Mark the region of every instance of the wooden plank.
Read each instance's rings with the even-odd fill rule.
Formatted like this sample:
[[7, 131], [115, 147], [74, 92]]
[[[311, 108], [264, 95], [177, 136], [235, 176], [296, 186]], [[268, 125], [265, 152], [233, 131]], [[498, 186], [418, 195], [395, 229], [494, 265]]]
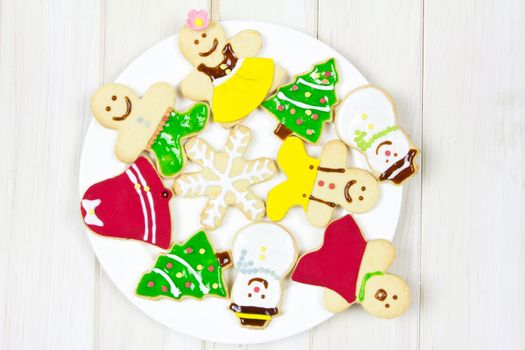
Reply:
[[86, 121], [90, 118], [86, 96], [98, 83], [100, 35], [100, 2], [61, 1], [47, 2], [31, 1], [2, 1], [0, 13], [0, 102], [3, 112], [1, 137], [5, 152], [6, 168], [2, 166], [1, 201], [2, 243], [0, 247], [2, 258], [1, 274], [0, 347], [7, 349], [47, 348], [52, 349], [88, 349], [93, 347], [94, 281], [94, 258], [85, 235], [78, 212], [79, 203], [77, 177], [81, 145]]
[[[319, 38], [343, 54], [359, 69], [370, 82], [382, 86], [392, 94], [398, 106], [398, 122], [410, 135], [416, 145], [421, 145], [422, 117], [421, 113], [422, 19], [422, 3], [416, 0], [376, 1], [354, 1], [333, 0], [319, 2]], [[386, 321], [373, 318], [357, 306], [337, 316], [317, 328], [313, 335], [313, 348], [339, 349], [341, 344], [348, 344], [354, 348], [381, 349], [386, 348], [413, 349], [418, 348], [419, 300], [420, 218], [421, 178], [419, 174], [405, 186], [402, 211], [394, 243], [397, 249], [398, 257], [391, 270], [407, 279], [412, 291], [412, 305], [408, 312], [399, 319]]]
[[525, 345], [525, 299], [520, 296], [525, 287], [525, 256], [523, 252], [525, 245], [525, 142], [523, 137], [525, 128], [525, 67], [525, 28], [523, 24], [525, 5], [524, 1], [427, 1], [425, 7], [424, 130], [427, 167], [424, 171], [423, 200], [422, 289], [421, 348], [518, 349]]
[[[187, 11], [192, 8], [206, 8], [208, 2], [204, 0], [194, 1], [175, 1], [169, 0], [155, 1], [154, 6], [151, 1], [141, 0], [113, 0], [107, 2], [105, 9], [106, 18], [104, 26], [104, 82], [112, 81], [138, 56], [147, 49], [163, 39], [177, 32], [184, 23]], [[142, 349], [147, 348], [164, 349], [197, 349], [201, 347], [201, 341], [170, 330], [150, 318], [130, 303], [116, 288], [105, 272], [100, 271], [97, 293], [97, 309], [96, 342], [97, 348], [106, 349]]]

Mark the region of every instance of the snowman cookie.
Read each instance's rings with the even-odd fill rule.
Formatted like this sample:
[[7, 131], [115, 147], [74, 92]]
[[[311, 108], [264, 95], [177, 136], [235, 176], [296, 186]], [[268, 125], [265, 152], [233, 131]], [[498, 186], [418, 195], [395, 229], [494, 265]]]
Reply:
[[208, 101], [211, 105], [214, 121], [229, 126], [236, 124], [258, 107], [268, 94], [276, 88], [285, 77], [285, 71], [274, 63], [273, 59], [255, 57], [262, 46], [262, 41], [259, 33], [252, 30], [244, 30], [228, 40], [223, 29], [219, 23], [213, 21], [209, 21], [207, 12], [203, 10], [197, 11], [193, 10], [189, 12], [186, 24], [179, 33], [179, 46], [183, 55], [195, 68], [185, 79], [181, 84], [181, 90], [183, 95], [195, 101]]
[[283, 280], [291, 270], [297, 258], [297, 250], [293, 239], [289, 232], [279, 225], [267, 222], [258, 222], [244, 227], [236, 236], [233, 243], [231, 252], [237, 274], [231, 290], [231, 301], [230, 308], [239, 319], [242, 326], [257, 329], [263, 329], [268, 325], [272, 318], [281, 313], [280, 307], [283, 291]]
[[365, 155], [372, 170], [381, 181], [390, 181], [398, 185], [407, 180], [417, 172], [418, 168], [415, 159], [419, 151], [406, 134], [398, 125], [396, 119], [396, 106], [391, 96], [385, 91], [380, 88], [370, 85], [357, 88], [346, 97], [337, 111], [336, 130], [339, 136], [345, 143], [361, 152]]
[[154, 153], [159, 173], [165, 177], [175, 177], [184, 167], [186, 160], [181, 140], [201, 132], [204, 128], [208, 119], [209, 111], [208, 106], [203, 103], [197, 103], [187, 110], [179, 113], [173, 109], [175, 102], [175, 89], [169, 84], [161, 82], [152, 85], [140, 99], [130, 88], [121, 84], [112, 83], [104, 85], [96, 91], [91, 100], [91, 110], [97, 121], [104, 126], [119, 131], [115, 152], [118, 159], [126, 163], [133, 163], [144, 150]]
[[337, 205], [352, 213], [362, 213], [372, 209], [378, 200], [380, 192], [378, 181], [373, 175], [362, 169], [347, 167], [348, 149], [341, 141], [329, 141], [323, 148], [319, 159], [311, 157], [306, 153], [303, 142], [298, 137], [290, 136], [285, 140], [278, 153], [277, 162], [286, 175], [288, 179], [269, 191], [267, 201], [267, 209], [268, 217], [275, 222], [281, 220], [292, 206], [298, 205], [303, 207], [309, 222], [314, 226], [323, 227], [329, 223]]
[[318, 250], [304, 254], [299, 260], [291, 276], [293, 281], [325, 288], [324, 297], [324, 305], [330, 311], [336, 313], [341, 312], [355, 303], [361, 304], [367, 312], [377, 317], [387, 319], [397, 317], [406, 311], [410, 303], [410, 291], [405, 281], [399, 277], [385, 272], [395, 258], [395, 249], [389, 241], [383, 240], [366, 241], [354, 220], [349, 214], [329, 224], [326, 229], [323, 244]]

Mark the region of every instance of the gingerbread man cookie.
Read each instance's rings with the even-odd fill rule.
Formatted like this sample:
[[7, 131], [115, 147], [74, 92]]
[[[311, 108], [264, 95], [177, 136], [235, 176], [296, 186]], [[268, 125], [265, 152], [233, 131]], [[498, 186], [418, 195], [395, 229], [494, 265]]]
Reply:
[[317, 250], [303, 255], [299, 260], [291, 276], [293, 281], [318, 286], [325, 288], [324, 299], [324, 304], [327, 309], [336, 313], [344, 310], [355, 303], [361, 304], [368, 313], [380, 318], [391, 318], [398, 317], [406, 311], [410, 303], [410, 291], [405, 281], [399, 277], [385, 272], [395, 258], [395, 249], [389, 241], [383, 240], [366, 241], [354, 220], [349, 214], [333, 222], [326, 228], [323, 246]]
[[267, 222], [258, 222], [244, 227], [236, 236], [232, 245], [232, 256], [236, 270], [236, 277], [232, 287], [230, 308], [240, 320], [242, 326], [250, 328], [261, 329], [266, 327], [273, 318], [281, 313], [280, 305], [283, 293], [283, 280], [291, 270], [297, 258], [297, 250], [291, 234], [281, 226]]
[[335, 124], [338, 135], [345, 143], [361, 152], [365, 155], [372, 170], [381, 181], [390, 181], [396, 184], [400, 184], [407, 180], [417, 172], [418, 167], [415, 163], [415, 159], [419, 151], [406, 134], [398, 125], [396, 119], [396, 106], [391, 96], [383, 89], [370, 85], [357, 88], [346, 97], [338, 110], [338, 116]]
[[373, 175], [362, 169], [347, 167], [348, 149], [341, 141], [330, 141], [323, 147], [320, 159], [313, 158], [306, 153], [303, 142], [299, 138], [292, 136], [285, 140], [279, 151], [277, 161], [280, 167], [287, 176], [287, 180], [270, 190], [267, 201], [267, 207], [268, 217], [275, 222], [281, 220], [292, 206], [299, 205], [304, 208], [308, 221], [314, 226], [323, 227], [328, 224], [337, 205], [352, 213], [361, 213], [370, 210], [377, 202], [380, 192], [378, 181]]
[[228, 40], [224, 31], [219, 23], [209, 20], [206, 10], [197, 11], [193, 10], [189, 12], [186, 24], [179, 33], [179, 46], [183, 55], [195, 68], [181, 84], [181, 90], [183, 95], [195, 101], [208, 101], [211, 105], [214, 121], [229, 126], [238, 123], [259, 106], [266, 96], [278, 86], [285, 76], [285, 71], [274, 63], [273, 59], [255, 57], [262, 46], [260, 34], [252, 30], [244, 30]]
[[91, 110], [98, 122], [107, 128], [116, 129], [119, 133], [116, 146], [116, 155], [119, 160], [128, 163], [132, 163], [146, 150], [154, 153], [159, 173], [165, 177], [175, 177], [183, 168], [186, 161], [184, 152], [181, 144], [181, 140], [196, 134], [203, 130], [208, 119], [209, 110], [207, 105], [203, 103], [197, 103], [184, 112], [178, 112], [173, 109], [175, 102], [175, 90], [170, 84], [160, 82], [152, 85], [140, 99], [131, 89], [121, 84], [112, 83], [104, 85], [96, 91], [91, 100]]
[[190, 140], [185, 146], [188, 158], [202, 167], [202, 171], [181, 175], [174, 183], [174, 190], [176, 194], [186, 197], [206, 196], [210, 198], [201, 214], [201, 224], [210, 231], [221, 225], [226, 209], [230, 206], [236, 206], [251, 220], [261, 219], [265, 212], [265, 203], [250, 190], [250, 186], [270, 179], [278, 172], [274, 160], [267, 158], [258, 158], [254, 160], [246, 160], [244, 156], [251, 139], [250, 130], [244, 126], [235, 126], [230, 132], [224, 151], [216, 153], [204, 140], [197, 138]]

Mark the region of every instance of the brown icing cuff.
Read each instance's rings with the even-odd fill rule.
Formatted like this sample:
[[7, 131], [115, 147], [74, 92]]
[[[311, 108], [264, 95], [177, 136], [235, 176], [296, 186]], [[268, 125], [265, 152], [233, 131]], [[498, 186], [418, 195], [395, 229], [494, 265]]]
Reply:
[[292, 130], [291, 130], [282, 124], [278, 124], [275, 130], [274, 129], [274, 134], [278, 136], [279, 138], [283, 140], [293, 133]]
[[[414, 174], [416, 170], [413, 164], [416, 155], [418, 151], [415, 149], [410, 149], [403, 159], [401, 159], [394, 163], [393, 165], [380, 175], [379, 180], [382, 181], [388, 180], [393, 182], [396, 184], [401, 184], [405, 180]], [[397, 172], [399, 169], [403, 169], [401, 171]], [[392, 175], [395, 173], [394, 177]]]
[[217, 259], [220, 266], [223, 267], [230, 265], [232, 261], [232, 259], [230, 251], [225, 251], [221, 252], [217, 252], [215, 255]]

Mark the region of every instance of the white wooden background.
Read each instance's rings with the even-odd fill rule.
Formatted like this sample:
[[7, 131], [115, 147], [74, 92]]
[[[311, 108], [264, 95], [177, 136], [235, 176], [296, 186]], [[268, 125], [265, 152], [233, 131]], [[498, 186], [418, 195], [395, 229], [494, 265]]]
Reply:
[[[308, 349], [500, 349], [525, 349], [525, 32], [525, 0], [337, 0], [197, 0], [0, 0], [0, 147], [3, 151], [0, 173], [0, 348], [5, 349]], [[100, 267], [92, 251], [79, 218], [77, 180], [81, 145], [91, 117], [88, 106], [89, 95], [102, 83], [112, 81], [138, 54], [162, 39], [178, 31], [189, 8], [209, 8], [222, 19], [258, 19], [293, 27], [317, 37], [344, 54], [372, 82], [383, 86], [393, 94], [399, 105], [401, 122], [422, 150], [422, 172], [406, 186], [402, 219], [394, 242], [400, 255], [392, 270], [408, 278], [415, 298], [407, 315], [392, 322], [370, 318], [358, 307], [337, 316], [313, 330], [284, 341], [258, 346], [238, 347], [202, 342], [164, 328], [134, 308], [117, 290]]]

